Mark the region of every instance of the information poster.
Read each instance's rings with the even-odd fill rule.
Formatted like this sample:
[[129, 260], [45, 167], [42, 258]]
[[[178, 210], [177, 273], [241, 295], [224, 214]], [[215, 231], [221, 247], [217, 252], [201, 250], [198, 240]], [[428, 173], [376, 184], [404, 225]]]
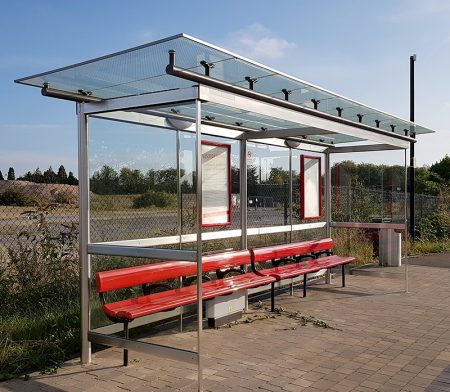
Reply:
[[202, 201], [203, 205], [202, 214], [202, 226], [231, 225], [231, 190], [230, 145], [203, 141], [202, 144]]
[[320, 218], [322, 215], [322, 192], [321, 169], [321, 158], [316, 156], [311, 156], [301, 155], [301, 179], [300, 183], [301, 189], [301, 219], [311, 219]]

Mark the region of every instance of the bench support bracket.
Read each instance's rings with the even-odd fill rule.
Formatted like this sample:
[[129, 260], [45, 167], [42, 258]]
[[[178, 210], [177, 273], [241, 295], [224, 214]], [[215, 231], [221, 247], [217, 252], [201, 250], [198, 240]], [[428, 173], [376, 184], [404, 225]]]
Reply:
[[273, 281], [271, 284], [271, 312], [274, 312], [275, 310], [275, 284]]
[[307, 278], [307, 274], [304, 274], [303, 277], [304, 277], [303, 286], [303, 297], [306, 297], [306, 290]]
[[[125, 339], [129, 339], [129, 324], [127, 320], [125, 323], [124, 321], [124, 337]], [[123, 364], [124, 366], [128, 366], [128, 349], [124, 349], [123, 352]]]

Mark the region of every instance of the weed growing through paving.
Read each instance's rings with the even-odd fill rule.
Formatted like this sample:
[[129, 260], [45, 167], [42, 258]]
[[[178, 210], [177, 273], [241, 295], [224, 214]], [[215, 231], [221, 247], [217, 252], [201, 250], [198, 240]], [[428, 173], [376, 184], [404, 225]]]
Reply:
[[255, 309], [264, 311], [264, 313], [247, 314], [244, 318], [228, 324], [226, 326], [230, 328], [233, 326], [241, 324], [249, 324], [258, 321], [277, 318], [277, 317], [284, 316], [297, 322], [296, 325], [288, 328], [283, 328], [278, 330], [296, 330], [298, 326], [306, 326], [309, 324], [319, 328], [342, 331], [341, 329], [334, 327], [322, 320], [310, 315], [304, 315], [297, 311], [293, 312], [285, 310], [283, 307], [276, 307], [274, 312], [269, 312], [269, 307], [265, 305], [260, 301], [254, 304]]

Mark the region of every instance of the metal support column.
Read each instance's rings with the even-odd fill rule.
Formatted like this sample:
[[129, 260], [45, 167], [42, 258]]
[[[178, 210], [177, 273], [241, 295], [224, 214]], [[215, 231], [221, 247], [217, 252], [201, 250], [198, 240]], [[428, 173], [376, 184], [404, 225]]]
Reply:
[[[179, 237], [179, 249], [182, 249], [182, 208], [181, 185], [181, 178], [180, 149], [180, 132], [178, 129], [176, 132], [176, 141], [177, 163], [177, 197], [178, 203], [177, 214], [177, 218], [178, 230], [177, 230]], [[179, 324], [179, 329], [181, 333], [183, 330], [183, 306], [180, 307]], [[181, 288], [183, 284], [183, 279], [181, 276], [179, 279], [179, 287]]]
[[[241, 229], [241, 249], [248, 249], [247, 232], [247, 209], [248, 205], [247, 200], [248, 199], [247, 194], [247, 140], [244, 139], [240, 141], [240, 207]], [[245, 290], [245, 311], [248, 311], [248, 292], [249, 291]]]
[[292, 166], [293, 168], [292, 161], [292, 148], [289, 148], [289, 195], [288, 193], [289, 199], [289, 225], [291, 226], [290, 231], [290, 236], [289, 241], [292, 242], [292, 232], [293, 218], [292, 220], [293, 214], [293, 195], [292, 193], [293, 185]]
[[89, 293], [91, 269], [90, 264], [90, 258], [87, 249], [90, 240], [89, 207], [89, 185], [88, 162], [88, 134], [87, 119], [84, 113], [84, 103], [77, 103], [78, 131], [78, 166], [79, 188], [79, 250], [81, 313], [81, 364], [87, 364], [91, 362], [91, 345], [88, 338], [88, 333], [90, 329], [90, 314]]
[[408, 293], [409, 291], [408, 267], [408, 262], [409, 258], [408, 253], [408, 235], [407, 212], [407, 181], [408, 183], [407, 174], [408, 167], [407, 164], [407, 150], [405, 150], [404, 155], [405, 177], [405, 181], [404, 185], [405, 189], [404, 202], [404, 211], [405, 233], [405, 259], [404, 257], [405, 263], [405, 292]]
[[[292, 191], [293, 187], [292, 164], [292, 148], [289, 148], [289, 185], [288, 189], [289, 205], [289, 223], [290, 227], [289, 238], [289, 242], [292, 243], [292, 237], [293, 219], [292, 221], [293, 213], [293, 196]], [[290, 288], [290, 295], [294, 297], [294, 288], [293, 279], [291, 279]]]
[[[326, 227], [326, 236], [331, 239], [331, 178], [330, 157], [330, 153], [328, 149], [325, 153], [325, 205]], [[326, 284], [331, 284], [331, 271], [328, 269], [326, 273]]]
[[203, 377], [202, 354], [202, 324], [203, 320], [202, 303], [202, 240], [201, 235], [202, 229], [201, 225], [202, 209], [202, 152], [201, 115], [201, 101], [196, 99], [196, 172], [197, 176], [196, 187], [196, 202], [197, 212], [196, 216], [197, 226], [197, 316], [198, 314], [197, 339], [198, 367], [198, 390], [199, 392], [203, 391]]
[[[415, 238], [415, 149], [414, 142], [410, 142], [410, 154], [409, 177], [410, 203], [409, 204], [409, 230], [411, 237], [414, 242]], [[415, 68], [416, 54], [410, 56], [410, 121], [413, 122], [415, 121]], [[415, 133], [413, 129], [410, 129], [410, 136], [415, 138]]]

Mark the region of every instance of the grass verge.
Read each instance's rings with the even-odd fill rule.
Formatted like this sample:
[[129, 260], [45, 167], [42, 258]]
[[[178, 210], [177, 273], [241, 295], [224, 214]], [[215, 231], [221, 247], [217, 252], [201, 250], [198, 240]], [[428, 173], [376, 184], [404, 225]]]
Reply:
[[408, 253], [411, 255], [417, 256], [436, 253], [441, 253], [450, 252], [450, 239], [439, 241], [423, 241], [419, 240], [409, 244], [409, 248]]
[[13, 315], [0, 319], [0, 382], [26, 373], [30, 371], [39, 370], [44, 373], [53, 373], [62, 362], [79, 351], [80, 336], [79, 331], [79, 303], [69, 303], [64, 306], [60, 305], [34, 313]]

